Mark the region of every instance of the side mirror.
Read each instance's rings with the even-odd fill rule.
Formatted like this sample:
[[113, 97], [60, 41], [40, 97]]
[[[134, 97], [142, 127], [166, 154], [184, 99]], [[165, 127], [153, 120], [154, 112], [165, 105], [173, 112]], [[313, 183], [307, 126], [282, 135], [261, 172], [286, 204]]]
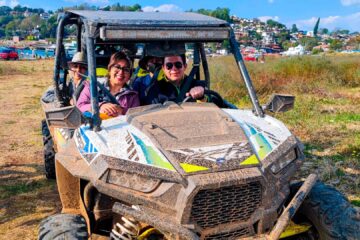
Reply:
[[50, 128], [50, 126], [62, 128], [69, 128], [73, 129], [77, 128], [84, 122], [84, 118], [82, 115], [81, 111], [75, 106], [68, 106], [70, 107], [55, 108], [46, 110], [45, 113], [48, 124]]
[[273, 94], [270, 98], [269, 102], [265, 105], [264, 109], [269, 111], [272, 112], [285, 112], [290, 110], [293, 109], [295, 100], [295, 96], [291, 95], [285, 95], [277, 94]]

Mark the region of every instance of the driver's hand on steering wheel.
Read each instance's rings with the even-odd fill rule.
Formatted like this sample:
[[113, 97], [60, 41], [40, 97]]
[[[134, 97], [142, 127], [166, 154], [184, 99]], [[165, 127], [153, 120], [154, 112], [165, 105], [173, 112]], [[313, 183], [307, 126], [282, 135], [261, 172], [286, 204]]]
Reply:
[[119, 105], [111, 103], [105, 103], [100, 106], [100, 113], [104, 113], [108, 115], [109, 116], [115, 117], [122, 114], [123, 112], [123, 110]]
[[187, 93], [186, 94], [187, 97], [191, 96], [194, 99], [202, 99], [204, 97], [204, 93], [205, 89], [204, 88], [200, 86], [196, 86], [196, 87], [191, 88], [189, 92]]

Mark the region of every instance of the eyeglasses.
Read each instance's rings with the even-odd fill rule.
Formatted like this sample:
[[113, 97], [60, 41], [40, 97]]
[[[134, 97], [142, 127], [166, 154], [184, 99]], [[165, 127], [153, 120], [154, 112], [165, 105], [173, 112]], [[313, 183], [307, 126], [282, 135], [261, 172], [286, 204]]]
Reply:
[[174, 65], [177, 69], [181, 69], [183, 67], [183, 63], [178, 61], [179, 62], [173, 62], [175, 63], [169, 62], [168, 61], [165, 65], [167, 69], [167, 70], [171, 70], [173, 67]]
[[119, 70], [120, 72], [121, 70], [124, 71], [126, 73], [130, 73], [131, 69], [128, 67], [123, 67], [119, 65], [114, 65], [113, 67]]

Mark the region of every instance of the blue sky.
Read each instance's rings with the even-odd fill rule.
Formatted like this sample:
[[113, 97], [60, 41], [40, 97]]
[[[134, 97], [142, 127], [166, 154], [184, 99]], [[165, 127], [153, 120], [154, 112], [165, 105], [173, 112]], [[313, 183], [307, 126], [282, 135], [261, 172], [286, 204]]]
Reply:
[[159, 10], [160, 11], [185, 11], [191, 9], [197, 9], [201, 8], [214, 9], [217, 7], [226, 7], [230, 9], [232, 14], [240, 17], [251, 18], [259, 17], [262, 21], [270, 18], [285, 24], [289, 27], [295, 23], [299, 29], [308, 30], [312, 30], [318, 17], [321, 17], [320, 28], [327, 28], [331, 31], [335, 29], [348, 29], [352, 31], [360, 31], [360, 0], [220, 0], [209, 0], [205, 1], [187, 0], [128, 0], [124, 1], [108, 0], [50, 0], [46, 1], [40, 0], [0, 0], [0, 5], [6, 5], [12, 7], [18, 4], [34, 8], [43, 8], [47, 10], [55, 10], [62, 7], [78, 5], [85, 2], [91, 5], [102, 6], [111, 5], [118, 2], [122, 5], [132, 5], [136, 3], [140, 4], [144, 10], [149, 11]]

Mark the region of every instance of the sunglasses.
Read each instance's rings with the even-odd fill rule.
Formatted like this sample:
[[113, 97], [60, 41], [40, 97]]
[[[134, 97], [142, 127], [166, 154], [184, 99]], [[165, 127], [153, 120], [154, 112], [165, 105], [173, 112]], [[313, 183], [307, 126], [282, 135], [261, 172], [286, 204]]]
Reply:
[[114, 65], [113, 67], [119, 70], [120, 72], [121, 70], [124, 71], [126, 73], [130, 73], [131, 69], [128, 67], [123, 67], [119, 65]]
[[166, 63], [165, 65], [167, 69], [167, 70], [171, 70], [173, 67], [174, 65], [177, 69], [181, 69], [183, 67], [183, 63], [178, 61], [178, 62], [173, 63], [171, 62]]

